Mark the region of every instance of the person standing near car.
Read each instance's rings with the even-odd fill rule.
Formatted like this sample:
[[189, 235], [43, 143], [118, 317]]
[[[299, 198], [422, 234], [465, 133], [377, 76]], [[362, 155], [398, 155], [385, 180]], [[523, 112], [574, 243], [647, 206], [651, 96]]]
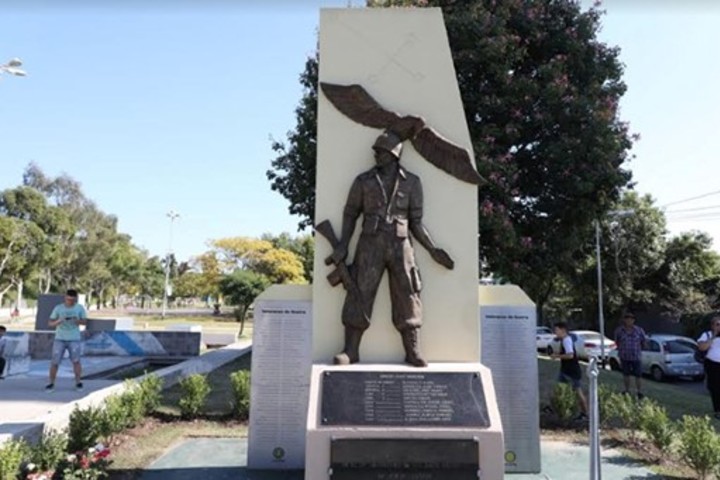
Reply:
[[706, 352], [704, 363], [706, 374], [706, 384], [711, 396], [715, 418], [720, 420], [720, 315], [716, 315], [711, 319], [710, 330], [702, 334], [698, 341], [698, 349], [702, 352]]
[[87, 324], [87, 314], [85, 308], [78, 303], [78, 291], [70, 289], [66, 292], [64, 303], [56, 306], [50, 316], [49, 326], [56, 329], [55, 338], [53, 344], [51, 364], [49, 374], [49, 383], [45, 389], [50, 392], [54, 391], [59, 365], [66, 350], [69, 354], [73, 367], [77, 390], [83, 390], [82, 375], [82, 369], [80, 361], [81, 353], [81, 332], [79, 326]]
[[623, 315], [623, 325], [617, 328], [615, 332], [615, 340], [620, 360], [622, 365], [625, 394], [630, 394], [630, 382], [631, 376], [635, 378], [636, 393], [638, 399], [644, 398], [641, 389], [641, 379], [642, 371], [641, 354], [643, 347], [646, 343], [647, 337], [643, 329], [635, 325], [635, 317], [632, 313], [628, 312]]
[[574, 342], [573, 335], [568, 332], [568, 325], [564, 322], [559, 322], [554, 325], [554, 332], [560, 342], [560, 353], [555, 353], [551, 354], [551, 358], [560, 360], [561, 364], [558, 382], [569, 384], [577, 394], [579, 404], [581, 411], [579, 419], [583, 420], [587, 418], [588, 407], [586, 398], [583, 393], [581, 384], [582, 378], [582, 372]]

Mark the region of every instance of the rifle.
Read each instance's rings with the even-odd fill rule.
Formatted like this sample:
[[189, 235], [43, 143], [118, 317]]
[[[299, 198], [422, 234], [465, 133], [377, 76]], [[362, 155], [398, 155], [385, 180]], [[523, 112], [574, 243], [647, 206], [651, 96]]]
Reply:
[[[336, 268], [327, 276], [329, 283], [334, 287], [341, 283], [351, 297], [359, 308], [363, 309], [362, 313], [365, 319], [369, 322], [371, 317], [364, 311], [363, 306], [362, 295], [350, 273], [348, 267], [342, 259], [336, 263], [330, 259], [326, 259], [326, 265], [334, 264]], [[340, 243], [329, 220], [326, 220], [315, 226], [315, 230], [327, 239], [334, 250]]]

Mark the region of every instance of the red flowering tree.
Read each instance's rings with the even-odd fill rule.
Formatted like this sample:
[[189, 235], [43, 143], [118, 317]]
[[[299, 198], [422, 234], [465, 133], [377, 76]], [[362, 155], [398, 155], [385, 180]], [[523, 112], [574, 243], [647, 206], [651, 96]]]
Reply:
[[[570, 0], [399, 0], [368, 2], [375, 7], [410, 6], [438, 6], [443, 10], [464, 107], [473, 142], [479, 172], [491, 183], [479, 190], [479, 247], [485, 270], [522, 286], [542, 308], [559, 280], [576, 274], [574, 266], [592, 244], [592, 221], [606, 211], [632, 179], [625, 165], [632, 142], [627, 125], [618, 118], [618, 102], [625, 91], [618, 51], [597, 40], [601, 13], [596, 7], [583, 12], [578, 3]], [[317, 82], [317, 62], [311, 57], [301, 80], [306, 90], [297, 111], [298, 128], [289, 134], [287, 143], [274, 144], [280, 156], [274, 160], [269, 174], [273, 188], [291, 201], [291, 212], [302, 214], [301, 228], [308, 225], [313, 217], [314, 196]]]

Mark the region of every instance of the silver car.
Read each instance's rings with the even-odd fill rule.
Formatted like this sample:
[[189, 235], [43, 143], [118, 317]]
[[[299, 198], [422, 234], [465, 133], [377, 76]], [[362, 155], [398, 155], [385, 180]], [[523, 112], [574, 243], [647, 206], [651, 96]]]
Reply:
[[[690, 338], [673, 335], [656, 334], [648, 336], [648, 341], [641, 353], [642, 372], [651, 376], [654, 380], [659, 381], [672, 377], [691, 377], [696, 381], [702, 381], [705, 375], [703, 365], [695, 360], [694, 356], [698, 344]], [[621, 371], [622, 367], [617, 350], [611, 352], [609, 363], [612, 369]]]
[[555, 336], [551, 329], [543, 326], [544, 327], [536, 327], [536, 348], [539, 350], [546, 350], [553, 341]]

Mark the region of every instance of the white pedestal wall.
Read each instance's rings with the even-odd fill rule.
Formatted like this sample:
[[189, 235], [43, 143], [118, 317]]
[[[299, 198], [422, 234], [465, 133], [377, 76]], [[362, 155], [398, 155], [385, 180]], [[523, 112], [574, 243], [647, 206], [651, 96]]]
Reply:
[[465, 372], [480, 373], [490, 420], [490, 427], [485, 429], [458, 427], [396, 427], [374, 426], [323, 426], [321, 421], [322, 415], [322, 379], [325, 372], [353, 371], [392, 372], [418, 372], [417, 368], [401, 365], [367, 365], [361, 364], [350, 366], [313, 365], [310, 389], [310, 407], [308, 412], [305, 480], [329, 480], [329, 476], [331, 439], [350, 439], [354, 438], [375, 439], [478, 439], [480, 454], [480, 479], [485, 480], [502, 480], [504, 473], [503, 448], [503, 431], [500, 416], [495, 399], [495, 392], [492, 375], [489, 369], [477, 363], [438, 363], [421, 370], [425, 373], [446, 373]]

